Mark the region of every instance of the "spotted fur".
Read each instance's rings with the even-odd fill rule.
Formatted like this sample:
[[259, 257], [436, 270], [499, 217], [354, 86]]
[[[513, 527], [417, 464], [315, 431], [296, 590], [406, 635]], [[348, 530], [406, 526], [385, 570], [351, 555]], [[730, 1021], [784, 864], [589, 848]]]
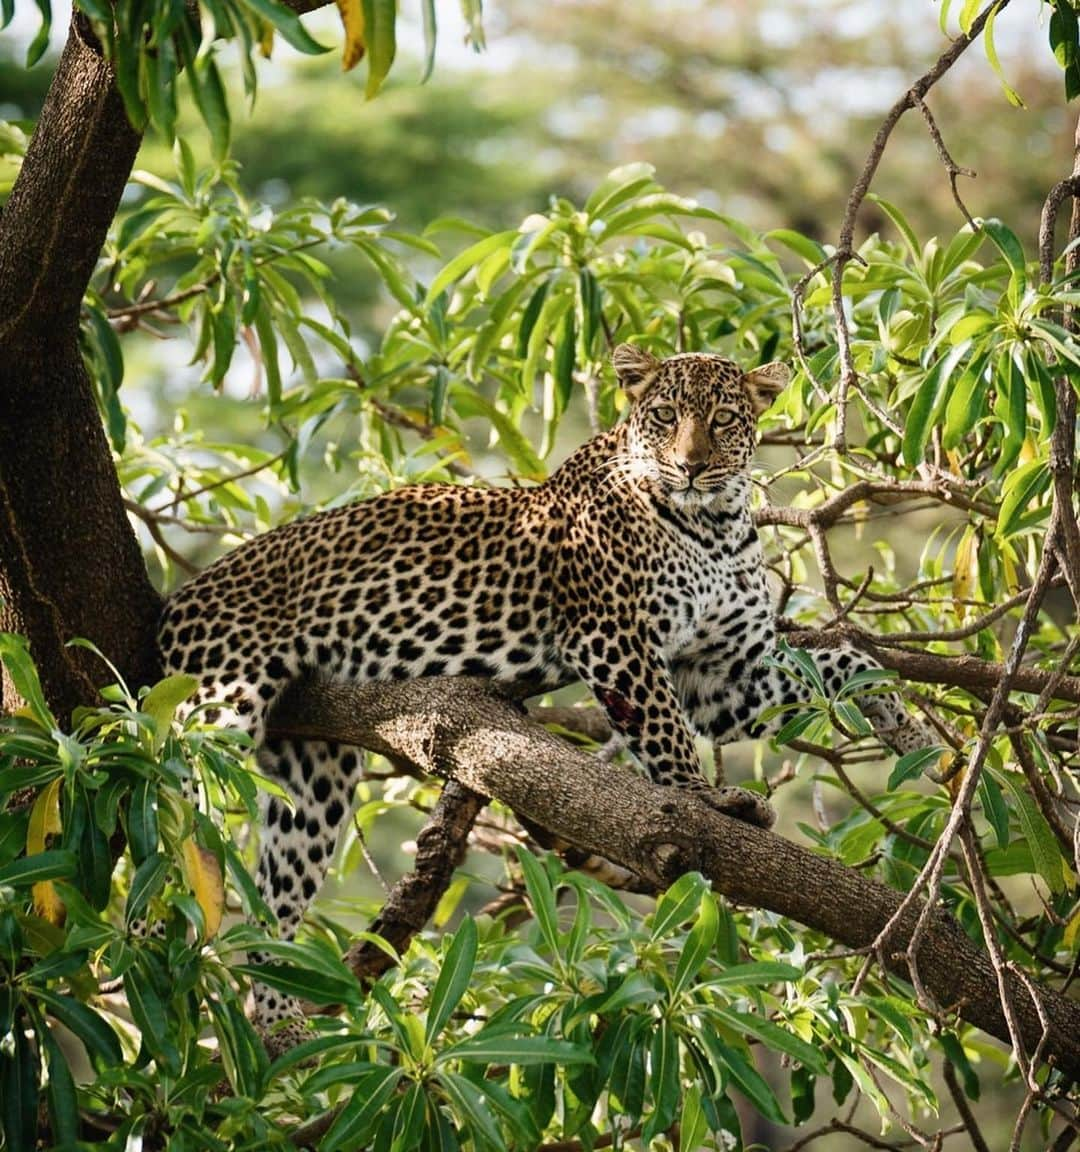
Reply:
[[[787, 368], [776, 363], [748, 372], [718, 355], [690, 354], [659, 360], [629, 344], [615, 350], [614, 367], [632, 403], [628, 420], [580, 447], [543, 485], [523, 490], [434, 485], [408, 487], [283, 526], [239, 548], [181, 588], [166, 606], [159, 634], [165, 667], [200, 678], [199, 701], [224, 701], [230, 722], [248, 729], [259, 748], [260, 763], [293, 795], [294, 807], [270, 801], [257, 880], [284, 933], [291, 936], [325, 872], [360, 768], [356, 750], [323, 743], [266, 740], [266, 714], [289, 682], [311, 669], [356, 681], [476, 674], [542, 691], [581, 679], [591, 688], [630, 750], [658, 784], [698, 790], [717, 807], [758, 823], [771, 823], [771, 809], [758, 795], [742, 789], [711, 789], [700, 771], [694, 732], [723, 742], [772, 730], [757, 719], [768, 706], [796, 701], [806, 689], [768, 658], [776, 647], [774, 613], [748, 499], [756, 420], [788, 381]], [[883, 738], [902, 752], [930, 741], [894, 696], [875, 696], [869, 703]], [[873, 661], [850, 648], [814, 655], [830, 691]], [[257, 1006], [264, 1025], [290, 1010], [267, 989], [258, 989]]]

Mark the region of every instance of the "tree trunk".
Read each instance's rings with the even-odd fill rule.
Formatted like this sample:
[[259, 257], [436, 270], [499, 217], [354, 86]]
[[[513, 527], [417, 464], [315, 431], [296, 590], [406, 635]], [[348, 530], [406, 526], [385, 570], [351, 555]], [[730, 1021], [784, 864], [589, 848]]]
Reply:
[[[0, 628], [28, 636], [47, 697], [63, 725], [74, 707], [95, 700], [95, 687], [112, 676], [90, 653], [63, 647], [74, 636], [92, 640], [134, 686], [154, 679], [153, 624], [160, 605], [123, 506], [118, 480], [77, 339], [81, 302], [138, 151], [141, 136], [129, 124], [111, 72], [84, 23], [76, 16], [21, 171], [0, 220]], [[10, 710], [16, 703], [10, 683], [4, 680], [2, 710]]]

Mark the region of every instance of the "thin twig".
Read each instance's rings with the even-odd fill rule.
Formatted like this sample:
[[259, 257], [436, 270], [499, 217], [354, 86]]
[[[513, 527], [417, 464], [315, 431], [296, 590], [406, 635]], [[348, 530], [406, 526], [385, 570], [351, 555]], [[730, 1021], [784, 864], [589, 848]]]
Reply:
[[847, 264], [855, 257], [854, 238], [857, 216], [868, 192], [892, 132], [904, 114], [922, 100], [933, 85], [942, 78], [965, 51], [981, 34], [988, 19], [1005, 8], [1011, 0], [995, 0], [976, 16], [966, 33], [956, 38], [930, 69], [913, 84], [894, 104], [879, 127], [859, 176], [849, 195], [842, 222], [835, 260], [832, 265], [832, 288], [834, 317], [841, 370], [837, 400], [837, 428], [835, 444], [837, 452], [846, 453], [846, 407], [849, 393], [858, 383], [851, 343], [850, 331], [843, 305], [843, 278]]
[[[1042, 604], [1055, 563], [1052, 551], [1046, 548], [1000, 679], [987, 709], [976, 744], [969, 757], [964, 776], [948, 822], [927, 862], [899, 907], [874, 942], [872, 952], [882, 957], [889, 940], [901, 920], [926, 891], [926, 898], [904, 952], [920, 1004], [928, 1004], [917, 971], [917, 951], [935, 908], [942, 880], [944, 865], [957, 835], [966, 824], [984, 763], [1005, 711], [1010, 691]], [[869, 958], [855, 982], [856, 994], [868, 974]], [[1048, 539], [1053, 539], [1055, 526], [1052, 520]]]
[[972, 230], [977, 231], [978, 227], [959, 194], [957, 183], [958, 177], [975, 178], [976, 174], [972, 169], [958, 166], [952, 158], [945, 145], [939, 129], [928, 107], [919, 95], [913, 95], [913, 102], [923, 117], [931, 137], [937, 149], [939, 157], [947, 172], [954, 202]]

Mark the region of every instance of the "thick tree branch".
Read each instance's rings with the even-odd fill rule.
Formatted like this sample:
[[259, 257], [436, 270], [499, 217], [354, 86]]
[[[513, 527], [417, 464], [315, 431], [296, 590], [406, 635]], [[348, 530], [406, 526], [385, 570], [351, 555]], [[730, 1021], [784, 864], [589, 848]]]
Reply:
[[102, 59], [82, 18], [76, 14], [22, 166], [0, 220], [0, 344], [28, 331], [55, 335], [65, 329], [75, 332], [83, 297], [139, 148], [142, 136], [131, 127], [115, 84], [111, 66]]
[[[452, 778], [483, 795], [492, 796], [588, 852], [601, 855], [665, 888], [683, 872], [698, 869], [731, 900], [777, 912], [859, 950], [870, 945], [900, 905], [902, 895], [765, 831], [722, 816], [691, 795], [663, 788], [583, 753], [531, 722], [514, 702], [507, 701], [481, 680], [434, 680], [358, 685], [313, 681], [297, 685], [280, 706], [272, 723], [281, 733], [350, 742], [411, 763], [425, 771]], [[938, 1005], [1003, 1040], [1010, 1039], [990, 960], [945, 913], [930, 916], [919, 954], [919, 975]], [[1072, 1074], [1080, 1074], [1080, 1005], [1040, 987], [1041, 1007], [1050, 1023], [1046, 1055]], [[1026, 1044], [1033, 1052], [1045, 1032], [1038, 1010], [1022, 981], [1010, 975], [1009, 990]], [[884, 960], [903, 977], [907, 971], [897, 954], [913, 932], [920, 910], [914, 907], [899, 923]]]

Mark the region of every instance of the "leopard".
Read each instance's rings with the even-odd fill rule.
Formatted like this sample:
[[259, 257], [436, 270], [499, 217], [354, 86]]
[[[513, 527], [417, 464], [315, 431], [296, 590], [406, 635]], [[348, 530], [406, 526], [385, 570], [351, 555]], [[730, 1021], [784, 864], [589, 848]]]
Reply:
[[[695, 736], [721, 744], [776, 733], [784, 712], [809, 698], [806, 680], [779, 655], [777, 617], [750, 499], [758, 420], [790, 383], [790, 368], [779, 360], [750, 368], [710, 351], [657, 356], [638, 343], [620, 343], [612, 353], [613, 370], [627, 402], [627, 417], [575, 449], [547, 479], [531, 487], [413, 484], [284, 524], [241, 545], [182, 585], [166, 602], [157, 636], [164, 669], [196, 678], [198, 687], [188, 707], [215, 707], [218, 718], [250, 734], [261, 770], [289, 797], [266, 800], [256, 883], [284, 938], [292, 937], [323, 881], [361, 772], [361, 752], [344, 744], [276, 737], [267, 724], [275, 703], [295, 680], [312, 674], [358, 682], [461, 676], [485, 677], [512, 694], [540, 694], [581, 680], [605, 711], [618, 740], [658, 786], [692, 791], [719, 811], [768, 828], [774, 818], [770, 804], [754, 789], [710, 784], [701, 767]], [[901, 755], [934, 741], [895, 691], [867, 695], [859, 701], [882, 741]], [[863, 652], [845, 644], [811, 654], [828, 692], [836, 692], [854, 673], [878, 666]], [[255, 1017], [265, 1036], [295, 1023], [296, 1005], [263, 984], [254, 987]]]

